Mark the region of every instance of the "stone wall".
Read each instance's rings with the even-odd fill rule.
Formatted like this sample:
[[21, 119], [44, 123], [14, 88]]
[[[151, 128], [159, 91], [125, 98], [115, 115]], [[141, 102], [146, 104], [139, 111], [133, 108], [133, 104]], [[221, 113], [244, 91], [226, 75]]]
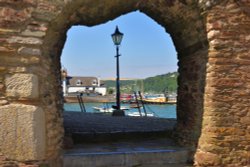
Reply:
[[196, 155], [196, 162], [197, 166], [224, 166], [226, 163], [229, 166], [246, 166], [250, 165], [250, 80], [250, 14], [248, 13], [250, 10], [250, 1], [226, 1], [206, 10], [205, 14], [207, 22], [207, 33], [209, 44], [209, 52], [207, 68], [207, 72], [205, 92], [204, 111], [202, 129], [202, 134], [199, 140], [199, 146]]
[[250, 21], [249, 12], [250, 2], [246, 0], [225, 0], [221, 1], [207, 0], [194, 1], [182, 0], [77, 0], [0, 0], [0, 146], [0, 166], [49, 166], [54, 167], [61, 166], [61, 150], [63, 133], [62, 116], [62, 97], [60, 81], [60, 57], [66, 37], [66, 31], [73, 25], [82, 25], [91, 26], [103, 23], [127, 13], [138, 10], [143, 12], [163, 26], [172, 38], [178, 53], [179, 67], [177, 117], [176, 137], [181, 144], [198, 146], [195, 160], [197, 166], [240, 166], [247, 165], [249, 157], [249, 110], [250, 98], [249, 75]]
[[56, 63], [52, 63], [52, 59], [43, 51], [45, 46], [44, 39], [47, 33], [50, 22], [60, 10], [60, 2], [50, 2], [34, 0], [22, 0], [18, 1], [12, 0], [1, 0], [0, 5], [0, 90], [0, 166], [33, 166], [48, 164], [54, 167], [60, 166], [59, 160], [61, 153], [61, 146], [63, 134], [63, 129], [61, 113], [62, 112], [59, 80], [58, 76], [54, 75], [54, 67]]

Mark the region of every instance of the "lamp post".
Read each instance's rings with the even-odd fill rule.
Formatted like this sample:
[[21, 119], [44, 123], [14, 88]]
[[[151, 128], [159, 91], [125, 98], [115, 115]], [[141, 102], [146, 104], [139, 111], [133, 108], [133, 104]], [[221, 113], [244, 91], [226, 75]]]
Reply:
[[123, 110], [121, 110], [120, 103], [120, 84], [119, 67], [119, 56], [122, 56], [119, 53], [119, 46], [121, 42], [123, 37], [123, 33], [120, 32], [118, 28], [118, 27], [117, 25], [115, 31], [111, 36], [113, 41], [116, 46], [116, 75], [117, 73], [116, 82], [116, 108], [113, 113], [113, 116], [124, 116], [125, 114]]

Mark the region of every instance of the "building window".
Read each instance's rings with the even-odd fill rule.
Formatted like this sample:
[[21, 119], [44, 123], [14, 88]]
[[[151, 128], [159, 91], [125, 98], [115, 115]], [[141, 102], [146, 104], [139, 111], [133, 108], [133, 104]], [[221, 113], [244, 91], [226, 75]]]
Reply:
[[82, 82], [79, 78], [76, 83], [77, 87], [78, 86], [82, 85]]
[[97, 80], [93, 80], [92, 83], [92, 85], [97, 85]]

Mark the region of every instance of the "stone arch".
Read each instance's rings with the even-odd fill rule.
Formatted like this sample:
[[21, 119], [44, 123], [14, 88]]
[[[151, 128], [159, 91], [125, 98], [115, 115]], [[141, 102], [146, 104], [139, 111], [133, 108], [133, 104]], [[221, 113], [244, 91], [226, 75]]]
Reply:
[[90, 26], [97, 25], [131, 11], [139, 10], [161, 24], [171, 36], [178, 53], [179, 65], [179, 79], [177, 116], [178, 122], [176, 129], [176, 136], [182, 144], [196, 145], [202, 129], [202, 132], [196, 152], [196, 165], [201, 166], [225, 165], [230, 164], [234, 166], [248, 165], [249, 134], [247, 132], [249, 128], [249, 81], [249, 50], [249, 25], [250, 21], [249, 12], [250, 2], [235, 0], [224, 0], [220, 2], [209, 0], [194, 1], [180, 0], [131, 0], [127, 1], [117, 0], [72, 0], [56, 1], [24, 0], [20, 1], [9, 0], [0, 2], [0, 42], [0, 50], [1, 54], [0, 71], [0, 163], [13, 165], [25, 163], [30, 164], [47, 164], [54, 167], [61, 165], [60, 160], [63, 131], [62, 122], [62, 105], [60, 79], [60, 57], [66, 36], [66, 31], [71, 25], [80, 24]]
[[[47, 56], [46, 59], [51, 59], [53, 66], [52, 71], [57, 78], [52, 79], [59, 85], [60, 60], [59, 60], [66, 37], [65, 36], [68, 29], [73, 25], [94, 26], [108, 21], [127, 13], [137, 10], [139, 10], [158, 22], [161, 25], [165, 28], [167, 33], [170, 33], [178, 53], [179, 65], [179, 73], [180, 75], [178, 81], [179, 86], [178, 91], [177, 117], [178, 123], [175, 135], [180, 144], [196, 146], [200, 134], [203, 109], [203, 99], [205, 80], [205, 76], [207, 57], [207, 42], [205, 30], [204, 20], [199, 14], [198, 6], [194, 4], [189, 5], [181, 2], [177, 2], [173, 3], [168, 1], [155, 4], [149, 1], [147, 3], [140, 1], [119, 2], [121, 1], [111, 2], [107, 0], [100, 3], [96, 1], [95, 5], [89, 1], [75, 1], [69, 2], [58, 16], [53, 20], [48, 28], [48, 32], [44, 40], [46, 44], [43, 49], [43, 53]], [[53, 94], [62, 91], [53, 89]], [[60, 101], [60, 97], [61, 96], [57, 96], [58, 99], [52, 101]], [[55, 84], [51, 84], [52, 88]], [[180, 13], [177, 11], [183, 11]]]

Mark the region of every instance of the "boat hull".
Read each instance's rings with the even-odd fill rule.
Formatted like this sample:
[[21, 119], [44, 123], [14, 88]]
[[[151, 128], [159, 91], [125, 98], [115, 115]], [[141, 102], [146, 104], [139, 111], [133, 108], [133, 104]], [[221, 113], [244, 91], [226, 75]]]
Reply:
[[149, 101], [143, 100], [141, 101], [145, 104], [159, 104], [159, 105], [163, 104], [161, 105], [166, 104], [176, 104], [176, 101], [168, 101], [164, 102], [154, 101]]

